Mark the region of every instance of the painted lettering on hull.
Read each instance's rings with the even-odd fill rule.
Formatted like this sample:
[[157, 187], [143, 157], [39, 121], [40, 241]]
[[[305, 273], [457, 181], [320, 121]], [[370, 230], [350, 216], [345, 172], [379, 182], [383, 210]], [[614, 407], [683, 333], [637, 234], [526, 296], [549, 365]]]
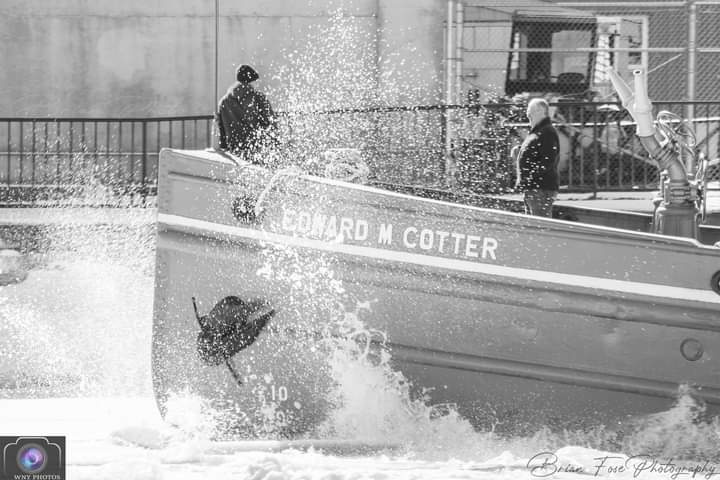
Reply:
[[458, 232], [418, 225], [402, 225], [385, 222], [376, 222], [367, 219], [284, 208], [280, 226], [283, 233], [331, 242], [349, 243], [414, 251], [429, 254], [438, 254], [485, 260], [497, 260], [499, 241], [493, 237], [480, 235], [475, 232]]

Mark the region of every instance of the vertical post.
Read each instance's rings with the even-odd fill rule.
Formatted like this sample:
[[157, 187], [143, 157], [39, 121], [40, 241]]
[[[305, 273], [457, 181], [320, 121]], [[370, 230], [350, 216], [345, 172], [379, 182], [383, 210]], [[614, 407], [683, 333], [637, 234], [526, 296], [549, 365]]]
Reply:
[[[600, 169], [598, 159], [600, 153], [599, 148], [599, 142], [595, 141], [593, 143], [593, 193], [592, 198], [595, 199], [597, 198], [598, 188], [598, 177]], [[598, 114], [597, 105], [593, 105], [593, 138], [599, 138], [598, 123]], [[606, 159], [606, 167], [608, 166]]]
[[444, 173], [447, 182], [452, 185], [455, 171], [455, 163], [452, 154], [452, 111], [450, 107], [454, 102], [453, 88], [454, 84], [454, 71], [453, 73], [455, 49], [454, 45], [455, 41], [454, 30], [455, 18], [455, 0], [448, 0], [447, 6], [446, 37], [446, 79], [445, 83], [446, 91], [446, 96], [444, 114], [445, 157]]
[[33, 117], [32, 124], [32, 154], [31, 158], [32, 172], [32, 188], [31, 190], [33, 196], [34, 194], [36, 178], [36, 121]]
[[55, 169], [55, 190], [57, 196], [62, 194], [61, 166], [61, 161], [62, 157], [61, 152], [61, 126], [60, 119], [55, 119], [56, 129], [56, 134]]
[[[696, 38], [697, 6], [694, 0], [688, 0], [688, 39], [687, 78], [687, 102], [695, 102], [696, 55]], [[693, 126], [694, 116], [694, 103], [688, 103], [686, 107], [685, 117]], [[694, 173], [695, 170], [694, 159], [692, 155], [687, 155], [686, 162], [686, 168], [688, 173]]]
[[85, 132], [85, 123], [83, 120], [81, 123], [80, 153], [81, 163], [80, 170], [84, 176], [86, 173], [86, 160], [85, 155], [87, 152]]
[[100, 160], [99, 161], [98, 140], [98, 121], [94, 121], [93, 124], [93, 160], [92, 158], [93, 164], [91, 170], [93, 173], [93, 175], [99, 175], [94, 172], [98, 172]]
[[142, 149], [141, 156], [142, 154], [141, 171], [141, 200], [144, 206], [146, 206], [147, 198], [148, 194], [147, 181], [147, 120], [143, 119], [141, 124], [142, 126], [141, 139]]
[[9, 194], [12, 182], [11, 181], [11, 174], [12, 176], [11, 165], [12, 159], [11, 152], [12, 148], [11, 133], [11, 122], [9, 119], [7, 122], [7, 174], [6, 182], [7, 184], [6, 197], [6, 204], [11, 199]]
[[462, 91], [463, 44], [463, 25], [464, 21], [463, 0], [456, 0], [456, 6], [455, 29], [456, 36], [455, 61], [454, 60], [455, 70], [454, 74], [455, 86], [454, 96], [455, 100], [454, 103], [462, 103], [461, 95]]
[[[135, 128], [136, 122], [130, 121], [131, 136], [130, 145], [129, 165], [130, 171], [129, 179], [130, 189], [131, 195], [134, 202], [137, 192], [137, 186], [135, 180], [135, 162], [136, 158], [135, 133]], [[142, 181], [141, 184], [142, 187]]]
[[103, 179], [107, 180], [108, 176], [108, 172], [110, 168], [111, 164], [110, 157], [111, 159], [110, 152], [110, 138], [111, 140], [110, 131], [110, 120], [106, 121], [105, 134], [106, 145], [105, 146], [105, 158], [103, 167], [102, 172]]
[[446, 43], [446, 104], [450, 106], [453, 102], [453, 75], [454, 41], [455, 38], [453, 34], [454, 24], [454, 0], [448, 0], [447, 22]]
[[218, 110], [218, 95], [219, 55], [219, 7], [220, 9], [219, 0], [215, 0], [215, 10], [214, 14], [215, 18], [214, 49], [214, 90], [213, 107], [211, 111], [213, 112], [213, 117], [210, 121], [212, 126], [209, 131], [210, 132], [208, 146], [213, 149], [218, 150], [219, 148], [219, 132], [215, 120], [217, 118]]
[[[649, 21], [643, 21], [641, 26], [642, 36], [642, 46], [649, 46], [649, 41], [650, 37], [649, 32]], [[649, 67], [649, 53], [646, 49], [641, 52], [641, 62], [642, 66], [646, 71]]]
[[213, 112], [217, 114], [218, 92], [218, 82], [219, 60], [219, 0], [215, 0], [215, 24], [214, 47], [214, 85]]
[[120, 120], [118, 120], [118, 132], [117, 151], [116, 156], [114, 161], [115, 165], [115, 170], [113, 177], [123, 183], [119, 185], [114, 185], [116, 191], [122, 191], [119, 189], [124, 189], [128, 186], [122, 179], [121, 173], [123, 169], [122, 164], [123, 155], [122, 154], [123, 150], [122, 141], [123, 122]]
[[44, 124], [44, 147], [43, 154], [44, 158], [43, 181], [45, 188], [46, 196], [49, 192], [49, 189], [47, 185], [47, 178], [49, 170], [49, 144], [48, 142], [49, 128], [47, 120]]
[[19, 176], [17, 184], [21, 186], [18, 192], [22, 192], [23, 180], [23, 174], [24, 152], [24, 134], [23, 123], [21, 120], [19, 123]]
[[[454, 25], [456, 42], [455, 40], [454, 76], [455, 88], [454, 87], [453, 103], [459, 104], [462, 103], [461, 95], [462, 91], [462, 70], [463, 48], [463, 18], [464, 14], [463, 9], [464, 0], [455, 0], [456, 6], [456, 13]], [[457, 122], [461, 121], [460, 116], [468, 112], [464, 110], [455, 110], [452, 118]], [[457, 169], [457, 158], [451, 153], [451, 158], [455, 159], [452, 172]], [[459, 140], [454, 146], [456, 152], [460, 147]]]
[[[69, 140], [68, 155], [68, 169], [70, 175], [74, 175], [73, 164], [73, 124], [72, 119], [69, 123], [69, 129], [68, 136]], [[75, 179], [74, 178], [68, 183], [74, 183]]]

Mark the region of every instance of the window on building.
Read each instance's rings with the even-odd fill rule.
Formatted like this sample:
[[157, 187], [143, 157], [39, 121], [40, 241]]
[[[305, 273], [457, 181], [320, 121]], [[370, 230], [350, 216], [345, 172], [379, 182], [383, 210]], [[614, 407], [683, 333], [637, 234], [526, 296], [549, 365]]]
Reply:
[[595, 53], [589, 49], [595, 45], [596, 23], [594, 18], [575, 18], [542, 17], [529, 19], [514, 19], [506, 88], [507, 93], [511, 95], [521, 92], [535, 92], [580, 93], [588, 89]]

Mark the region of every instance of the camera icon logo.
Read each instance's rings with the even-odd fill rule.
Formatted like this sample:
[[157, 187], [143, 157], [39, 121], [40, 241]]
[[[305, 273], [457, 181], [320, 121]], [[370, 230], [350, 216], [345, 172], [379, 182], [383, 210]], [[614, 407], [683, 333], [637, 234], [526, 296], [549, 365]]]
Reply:
[[0, 473], [0, 480], [65, 480], [65, 437], [40, 437], [19, 436], [15, 437], [0, 437], [0, 453], [2, 457], [2, 463]]
[[29, 443], [22, 446], [19, 450], [17, 456], [17, 466], [24, 472], [29, 474], [40, 473], [44, 470], [47, 464], [47, 452], [40, 444]]

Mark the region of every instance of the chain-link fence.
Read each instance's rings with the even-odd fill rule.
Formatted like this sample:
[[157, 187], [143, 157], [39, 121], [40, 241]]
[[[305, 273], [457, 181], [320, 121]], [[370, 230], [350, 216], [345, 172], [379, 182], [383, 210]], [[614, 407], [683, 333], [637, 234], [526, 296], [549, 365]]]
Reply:
[[[560, 124], [561, 142], [560, 180], [569, 188], [652, 188], [658, 182], [658, 173], [632, 134], [633, 128], [617, 107], [617, 99], [607, 72], [612, 67], [632, 85], [632, 70], [642, 68], [648, 72], [648, 92], [658, 111], [665, 109], [690, 120], [697, 133], [699, 150], [717, 156], [717, 124], [720, 114], [715, 103], [720, 74], [720, 0], [602, 1], [589, 0], [541, 2], [534, 0], [456, 0], [462, 10], [451, 27], [460, 31], [454, 50], [457, 58], [447, 58], [456, 83], [455, 94], [457, 104], [482, 104], [490, 102], [525, 103], [529, 97], [543, 96], [558, 106], [555, 120]], [[467, 144], [468, 137], [459, 129], [449, 133]], [[710, 167], [711, 180], [720, 181], [720, 168]], [[480, 144], [486, 140], [480, 135], [474, 142]], [[578, 102], [588, 102], [587, 106], [573, 105]], [[690, 161], [689, 169], [698, 167]]]
[[631, 69], [640, 66], [649, 71], [649, 95], [656, 101], [693, 101], [716, 100], [720, 71], [720, 2], [715, 1], [591, 1], [557, 2], [548, 8], [541, 8], [537, 0], [465, 0], [461, 27], [462, 35], [457, 50], [461, 56], [461, 65], [456, 71], [460, 85], [458, 100], [462, 102], [468, 99], [480, 101], [522, 93], [593, 98], [600, 101], [613, 98], [613, 90], [605, 70], [612, 67], [629, 79]]

